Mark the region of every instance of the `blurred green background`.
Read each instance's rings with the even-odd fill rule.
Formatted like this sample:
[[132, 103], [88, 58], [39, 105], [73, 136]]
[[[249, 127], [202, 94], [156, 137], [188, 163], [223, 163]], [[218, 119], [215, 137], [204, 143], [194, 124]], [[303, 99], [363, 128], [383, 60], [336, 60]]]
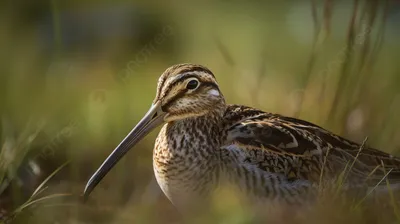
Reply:
[[[1, 118], [0, 191], [0, 218], [22, 223], [173, 223], [179, 221], [179, 214], [160, 191], [154, 180], [152, 165], [152, 149], [157, 130], [147, 137], [126, 156], [95, 190], [87, 204], [80, 204], [78, 198], [90, 176], [106, 157], [146, 112], [155, 95], [157, 79], [166, 68], [174, 64], [187, 62], [205, 65], [213, 71], [228, 102], [257, 107], [267, 111], [308, 120], [360, 143], [368, 136], [368, 145], [396, 154], [400, 148], [400, 53], [400, 0], [379, 0], [229, 1], [81, 1], [0, 1], [0, 114]], [[228, 193], [223, 201], [216, 201], [214, 215], [200, 219], [195, 222], [254, 223], [244, 210], [237, 208]], [[38, 197], [61, 193], [73, 194], [43, 200], [15, 213], [44, 179], [67, 161], [71, 162], [46, 183], [47, 188]], [[316, 220], [325, 220], [317, 215]]]

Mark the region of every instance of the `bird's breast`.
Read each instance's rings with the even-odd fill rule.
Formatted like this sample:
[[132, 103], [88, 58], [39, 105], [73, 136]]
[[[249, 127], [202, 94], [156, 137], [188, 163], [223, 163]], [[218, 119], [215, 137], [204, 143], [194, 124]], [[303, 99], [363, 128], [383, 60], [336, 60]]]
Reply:
[[153, 165], [155, 176], [160, 187], [167, 197], [175, 204], [179, 203], [185, 199], [193, 199], [193, 197], [203, 197], [209, 194], [216, 185], [218, 178], [218, 170], [219, 170], [217, 158], [211, 153], [207, 153], [206, 144], [200, 144], [193, 138], [186, 134], [176, 130], [180, 134], [172, 135], [167, 133], [168, 126], [166, 124], [161, 130], [156, 140], [153, 155]]

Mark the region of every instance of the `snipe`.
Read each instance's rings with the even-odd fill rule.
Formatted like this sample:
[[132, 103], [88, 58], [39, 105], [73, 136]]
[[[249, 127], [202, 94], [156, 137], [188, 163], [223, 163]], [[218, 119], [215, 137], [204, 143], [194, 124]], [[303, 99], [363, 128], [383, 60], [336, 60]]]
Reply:
[[345, 139], [309, 122], [266, 112], [251, 107], [236, 105], [227, 105], [212, 72], [204, 66], [191, 64], [180, 64], [168, 68], [161, 76], [158, 83], [156, 96], [150, 109], [144, 117], [110, 155], [89, 180], [84, 191], [85, 199], [94, 188], [123, 155], [154, 128], [166, 122], [156, 139], [153, 157], [153, 165], [156, 178], [165, 195], [179, 208], [185, 200], [195, 197], [205, 197], [214, 191], [222, 181], [230, 182], [252, 199], [294, 203], [300, 203], [313, 196], [321, 182], [334, 181], [345, 169], [344, 187], [359, 186], [374, 186], [385, 176], [385, 172], [390, 172], [387, 176], [392, 183], [400, 180], [400, 159], [383, 152]]

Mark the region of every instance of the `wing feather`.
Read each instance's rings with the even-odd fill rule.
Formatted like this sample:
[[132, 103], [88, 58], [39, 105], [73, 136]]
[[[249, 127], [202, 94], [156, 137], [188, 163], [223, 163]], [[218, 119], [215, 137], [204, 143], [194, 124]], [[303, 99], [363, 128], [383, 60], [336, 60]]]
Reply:
[[[293, 161], [296, 156], [304, 163], [310, 164], [306, 170], [321, 170], [324, 157], [327, 156], [328, 167], [333, 170], [339, 170], [352, 164], [351, 171], [353, 175], [365, 178], [373, 171], [375, 172], [372, 179], [380, 179], [384, 174], [382, 163], [386, 171], [392, 169], [389, 178], [400, 182], [400, 159], [389, 154], [376, 149], [361, 145], [334, 134], [312, 123], [298, 119], [265, 112], [253, 108], [236, 105], [229, 106], [225, 115], [225, 127], [226, 133], [225, 146], [234, 144], [243, 150], [250, 152], [262, 153], [277, 159], [289, 160]], [[259, 156], [255, 158], [249, 155], [249, 161], [256, 163], [260, 163], [265, 158]], [[269, 167], [264, 165], [262, 168], [266, 169]]]

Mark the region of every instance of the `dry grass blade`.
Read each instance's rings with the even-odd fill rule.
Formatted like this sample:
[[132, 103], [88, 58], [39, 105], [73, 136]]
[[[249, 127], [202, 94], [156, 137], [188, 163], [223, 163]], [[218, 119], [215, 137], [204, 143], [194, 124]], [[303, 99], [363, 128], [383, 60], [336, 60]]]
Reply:
[[46, 183], [55, 175], [70, 162], [68, 161], [66, 162], [59, 167], [48, 176], [35, 190], [32, 194], [30, 198], [31, 199], [37, 195], [42, 192], [41, 190]]
[[380, 165], [377, 165], [368, 175], [366, 179], [368, 180], [376, 171], [378, 168], [379, 170]]
[[362, 150], [363, 150], [368, 139], [368, 136], [366, 137], [365, 138], [356, 155], [350, 167], [349, 168], [349, 169], [344, 180], [346, 180], [347, 179], [350, 172], [358, 158]]
[[343, 170], [339, 175], [336, 182], [336, 189], [334, 197], [335, 199], [338, 196], [343, 186], [345, 178], [346, 173], [349, 166], [349, 165], [350, 160], [349, 162], [347, 162]]
[[[392, 190], [390, 186], [389, 180], [386, 177], [386, 185], [388, 189], [388, 192], [390, 196], [391, 202], [393, 209], [393, 211], [396, 217], [398, 223], [400, 223], [400, 215], [398, 207]], [[385, 174], [387, 177], [385, 167], [383, 161], [381, 160], [382, 167]], [[390, 172], [392, 170], [391, 168]]]
[[6, 118], [2, 117], [2, 129], [4, 141], [1, 146], [0, 157], [0, 195], [6, 189], [11, 182], [16, 176], [27, 155], [31, 149], [32, 144], [44, 127], [45, 121], [41, 120], [34, 122], [34, 118], [29, 118], [29, 120], [20, 134], [16, 137], [13, 133], [14, 125], [9, 122]]
[[25, 203], [17, 208], [13, 213], [14, 215], [19, 213], [23, 210], [30, 206], [35, 204], [36, 203], [46, 200], [61, 197], [70, 196], [73, 194], [52, 194], [54, 195], [50, 195], [46, 196], [33, 200], [30, 201]]
[[50, 195], [35, 199], [35, 195], [36, 196], [43, 192], [43, 191], [48, 188], [43, 186], [53, 177], [63, 168], [70, 162], [68, 161], [67, 161], [50, 174], [35, 190], [27, 201], [18, 207], [8, 216], [7, 220], [12, 220], [14, 217], [25, 209], [39, 202], [50, 199], [68, 196], [71, 196], [71, 194], [56, 194]]
[[[37, 195], [41, 194], [43, 192], [47, 189], [48, 189], [48, 186], [44, 186], [46, 187], [41, 187], [43, 188], [39, 190], [36, 194]], [[31, 195], [31, 197], [32, 197], [32, 196]]]
[[[379, 185], [383, 182], [393, 169], [392, 169], [388, 171], [381, 179], [367, 194], [353, 207], [354, 209], [354, 210], [358, 208], [359, 208], [359, 207], [366, 199], [367, 198], [373, 193], [371, 192], [374, 192]], [[382, 166], [377, 166], [370, 174], [369, 176], [368, 174], [368, 178], [373, 173], [380, 167]]]
[[318, 190], [321, 190], [322, 183], [323, 179], [324, 171], [326, 165], [328, 154], [329, 156], [330, 150], [332, 148], [328, 148], [327, 152], [324, 158], [323, 164], [320, 175], [319, 179], [319, 183], [320, 189]]

